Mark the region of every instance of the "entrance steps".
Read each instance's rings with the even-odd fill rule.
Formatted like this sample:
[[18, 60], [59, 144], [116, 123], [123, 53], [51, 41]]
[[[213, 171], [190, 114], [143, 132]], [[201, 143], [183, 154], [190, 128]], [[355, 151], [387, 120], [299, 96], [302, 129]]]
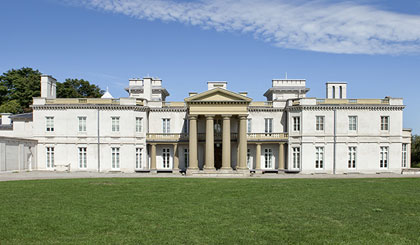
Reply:
[[204, 169], [206, 170], [188, 170], [186, 173], [187, 176], [206, 177], [232, 177], [249, 176], [251, 175], [249, 170], [208, 170]]

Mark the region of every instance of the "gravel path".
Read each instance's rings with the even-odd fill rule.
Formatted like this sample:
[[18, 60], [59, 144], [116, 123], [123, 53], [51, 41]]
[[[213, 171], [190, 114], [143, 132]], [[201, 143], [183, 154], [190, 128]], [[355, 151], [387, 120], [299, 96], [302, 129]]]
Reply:
[[420, 178], [420, 174], [401, 174], [388, 173], [378, 174], [336, 174], [338, 175], [325, 174], [258, 174], [251, 176], [232, 175], [232, 174], [221, 176], [196, 176], [198, 175], [190, 176], [184, 176], [180, 174], [162, 173], [155, 174], [143, 173], [108, 173], [86, 172], [70, 172], [36, 171], [29, 172], [4, 172], [0, 173], [0, 181], [28, 180], [47, 179], [63, 179], [86, 178], [153, 178], [160, 177], [183, 178], [240, 178], [283, 179], [341, 179], [364, 178]]

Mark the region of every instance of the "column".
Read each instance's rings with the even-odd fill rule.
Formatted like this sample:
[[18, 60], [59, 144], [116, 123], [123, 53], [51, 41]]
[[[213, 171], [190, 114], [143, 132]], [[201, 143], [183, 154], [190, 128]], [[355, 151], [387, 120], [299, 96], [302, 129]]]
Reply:
[[261, 170], [261, 144], [259, 143], [257, 143], [256, 148], [256, 168], [254, 169], [258, 170]]
[[280, 143], [279, 146], [279, 163], [278, 170], [282, 170], [283, 171], [285, 167], [285, 163], [284, 150], [284, 143]]
[[173, 170], [177, 171], [178, 169], [179, 171], [179, 161], [178, 148], [178, 144], [176, 143], [174, 144], [173, 145]]
[[215, 169], [214, 164], [214, 121], [214, 115], [206, 115], [206, 141], [205, 160], [205, 167], [203, 167], [207, 170], [213, 170]]
[[230, 119], [231, 115], [223, 115], [223, 128], [222, 147], [222, 169], [227, 170], [227, 169], [231, 169], [231, 140], [230, 123]]
[[239, 124], [239, 169], [247, 169], [246, 161], [247, 159], [247, 137], [246, 130], [247, 116], [239, 116], [240, 123]]
[[150, 170], [156, 170], [156, 144], [151, 144], [151, 163]]
[[190, 124], [189, 131], [189, 169], [193, 170], [197, 170], [198, 168], [197, 146], [197, 116], [190, 116], [189, 120]]

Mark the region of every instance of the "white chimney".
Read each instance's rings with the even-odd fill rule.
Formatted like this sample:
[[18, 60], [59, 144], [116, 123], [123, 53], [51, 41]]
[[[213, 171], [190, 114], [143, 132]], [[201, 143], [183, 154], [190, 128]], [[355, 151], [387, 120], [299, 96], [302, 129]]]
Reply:
[[51, 99], [55, 99], [56, 97], [56, 83], [57, 83], [56, 79], [49, 75], [41, 75], [41, 97], [44, 98]]
[[12, 113], [0, 113], [1, 117], [1, 125], [10, 125], [12, 123], [10, 117], [8, 117], [12, 115]]
[[326, 98], [329, 99], [346, 99], [347, 97], [347, 83], [345, 82], [327, 82], [326, 85]]

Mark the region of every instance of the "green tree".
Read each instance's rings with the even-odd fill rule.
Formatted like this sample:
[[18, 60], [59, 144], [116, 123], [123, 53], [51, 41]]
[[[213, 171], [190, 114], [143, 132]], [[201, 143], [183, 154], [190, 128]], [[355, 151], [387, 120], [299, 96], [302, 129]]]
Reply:
[[414, 135], [412, 136], [411, 151], [411, 161], [412, 167], [416, 167], [420, 168], [420, 136], [418, 135]]
[[[12, 69], [4, 73], [0, 77], [0, 106], [4, 106], [2, 105], [6, 103], [8, 104], [3, 107], [11, 109], [17, 110], [15, 113], [27, 111], [30, 111], [29, 105], [32, 104], [32, 97], [40, 97], [40, 77], [41, 73], [37, 70], [28, 67], [24, 67], [16, 70]], [[16, 104], [15, 102], [19, 103], [19, 107], [15, 108]]]
[[21, 106], [17, 100], [10, 100], [12, 101], [8, 101], [0, 105], [0, 112], [3, 113], [11, 113], [15, 114], [20, 112], [21, 108]]
[[66, 79], [65, 82], [61, 83], [57, 83], [57, 97], [60, 98], [100, 98], [104, 93], [104, 91], [100, 89], [97, 85], [93, 84], [91, 84], [87, 81], [82, 79]]

